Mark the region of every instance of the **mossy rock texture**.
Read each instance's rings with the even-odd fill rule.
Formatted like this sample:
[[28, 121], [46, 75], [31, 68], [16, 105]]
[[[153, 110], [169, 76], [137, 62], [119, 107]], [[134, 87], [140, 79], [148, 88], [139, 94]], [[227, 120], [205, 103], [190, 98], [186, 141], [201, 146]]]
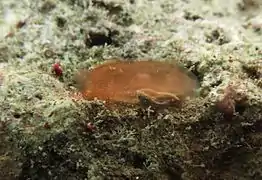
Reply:
[[[0, 179], [41, 180], [57, 179], [80, 180], [120, 179], [163, 180], [180, 180], [218, 179], [229, 180], [236, 179], [245, 180], [262, 179], [262, 45], [262, 3], [258, 0], [150, 0], [131, 0], [127, 1], [113, 0], [45, 0], [41, 1], [13, 0], [1, 0], [0, 6]], [[197, 96], [186, 100], [180, 108], [171, 107], [162, 109], [144, 108], [138, 105], [126, 107], [122, 105], [118, 108], [109, 108], [100, 100], [88, 101], [76, 97], [77, 87], [75, 76], [79, 70], [89, 68], [115, 58], [127, 60], [134, 59], [150, 59], [177, 63], [191, 71], [198, 78], [199, 86]], [[62, 76], [57, 77], [52, 70], [53, 64], [59, 62], [63, 72]]]

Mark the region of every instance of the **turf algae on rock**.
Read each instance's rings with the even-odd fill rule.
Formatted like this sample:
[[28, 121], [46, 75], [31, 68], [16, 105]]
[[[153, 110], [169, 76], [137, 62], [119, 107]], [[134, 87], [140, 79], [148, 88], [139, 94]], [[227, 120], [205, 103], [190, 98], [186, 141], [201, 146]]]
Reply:
[[[191, 180], [206, 179], [244, 179], [262, 179], [261, 171], [262, 95], [260, 72], [261, 48], [261, 2], [257, 0], [215, 0], [209, 1], [195, 0], [131, 1], [109, 0], [48, 0], [44, 1], [10, 0], [2, 0], [0, 4], [0, 71], [3, 75], [0, 88], [0, 166], [1, 170], [0, 179], [156, 179], [170, 180], [175, 179]], [[174, 59], [194, 73], [199, 81], [199, 96], [184, 102], [183, 108], [165, 109], [161, 113], [151, 108], [132, 107], [120, 111], [110, 110], [99, 100], [90, 101], [76, 98], [72, 95], [76, 90], [74, 76], [80, 69], [87, 69], [114, 58], [129, 59], [146, 59], [165, 60]], [[231, 84], [237, 87], [236, 92], [245, 95], [245, 103], [235, 101], [234, 111], [230, 121], [216, 108], [216, 103], [225, 96], [224, 90]], [[52, 72], [52, 65], [57, 62], [61, 63], [63, 72], [59, 79]], [[18, 23], [26, 19], [26, 24], [21, 28], [15, 28]], [[90, 125], [96, 129], [90, 132]]]

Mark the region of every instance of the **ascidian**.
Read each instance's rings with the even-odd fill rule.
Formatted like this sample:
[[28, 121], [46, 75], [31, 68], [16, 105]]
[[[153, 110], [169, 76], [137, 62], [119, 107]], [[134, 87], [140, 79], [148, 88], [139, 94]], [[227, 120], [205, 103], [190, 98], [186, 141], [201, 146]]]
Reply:
[[88, 100], [92, 100], [96, 99], [104, 101], [108, 104], [115, 104], [119, 103], [123, 104], [140, 105], [145, 107], [152, 106], [162, 107], [171, 106], [178, 106], [183, 102], [186, 97], [194, 95], [195, 91], [198, 86], [198, 82], [194, 76], [184, 68], [174, 63], [170, 63], [161, 61], [146, 60], [136, 61], [111, 60], [88, 70], [80, 71], [77, 77], [77, 81], [81, 86], [81, 92], [84, 98]]

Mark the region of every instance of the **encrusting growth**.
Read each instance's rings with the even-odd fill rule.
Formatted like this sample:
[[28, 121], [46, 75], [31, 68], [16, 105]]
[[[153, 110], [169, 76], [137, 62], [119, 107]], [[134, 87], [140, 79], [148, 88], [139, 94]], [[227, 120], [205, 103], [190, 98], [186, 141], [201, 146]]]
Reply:
[[139, 104], [143, 106], [174, 106], [178, 105], [183, 101], [185, 97], [193, 95], [196, 88], [197, 88], [198, 84], [197, 80], [192, 76], [184, 69], [177, 65], [166, 62], [147, 60], [149, 61], [131, 61], [111, 60], [92, 69], [81, 71], [78, 75], [78, 81], [82, 88], [81, 92], [86, 99], [91, 100], [96, 98], [111, 103], [116, 103]]
[[247, 96], [242, 92], [243, 93], [238, 92], [238, 88], [237, 87], [233, 85], [229, 85], [224, 89], [224, 93], [222, 98], [216, 102], [216, 108], [219, 112], [223, 114], [224, 118], [227, 120], [232, 120], [233, 117], [236, 111], [236, 105], [244, 105], [247, 100]]

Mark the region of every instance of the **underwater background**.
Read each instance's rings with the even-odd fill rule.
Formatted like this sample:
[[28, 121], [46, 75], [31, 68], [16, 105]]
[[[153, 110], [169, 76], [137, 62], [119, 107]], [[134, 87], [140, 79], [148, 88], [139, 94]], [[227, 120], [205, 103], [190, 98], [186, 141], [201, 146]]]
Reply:
[[[105, 0], [0, 0], [0, 180], [43, 180], [59, 179], [74, 180], [120, 180], [124, 179], [135, 180], [258, 180], [262, 179], [262, 1], [256, 0]], [[108, 62], [119, 61], [129, 63], [147, 60], [146, 66], [120, 67], [117, 72], [115, 65], [107, 66], [107, 71], [95, 71]], [[179, 68], [176, 72], [165, 66], [153, 65], [151, 61], [160, 61]], [[195, 91], [194, 96], [184, 97], [186, 90]], [[136, 94], [143, 84], [146, 89]], [[89, 80], [95, 86], [100, 88], [90, 88]], [[113, 99], [119, 102], [108, 105]]]

